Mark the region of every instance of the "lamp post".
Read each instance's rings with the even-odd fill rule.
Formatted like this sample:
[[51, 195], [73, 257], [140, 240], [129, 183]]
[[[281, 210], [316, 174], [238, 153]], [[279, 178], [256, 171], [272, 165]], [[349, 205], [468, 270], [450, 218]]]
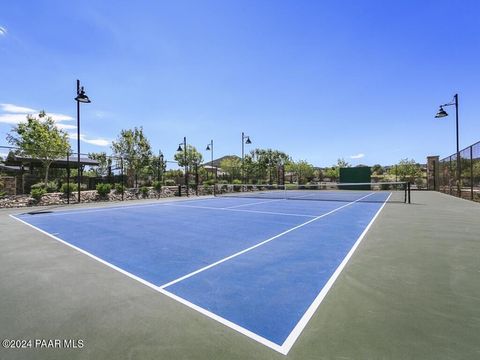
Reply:
[[448, 116], [448, 113], [442, 107], [449, 106], [455, 106], [456, 118], [456, 157], [457, 165], [456, 163], [457, 173], [456, 179], [457, 185], [457, 193], [458, 197], [461, 197], [461, 165], [460, 161], [459, 138], [459, 131], [458, 108], [458, 94], [455, 94], [452, 102], [441, 105], [435, 117], [436, 118], [442, 118]]
[[80, 167], [80, 103], [89, 103], [91, 102], [87, 95], [85, 94], [84, 87], [80, 87], [80, 80], [77, 80], [77, 95], [75, 99], [77, 103], [77, 182], [78, 190], [77, 188], [78, 198], [78, 203], [80, 203], [81, 186]]
[[[179, 145], [177, 151], [184, 151], [184, 165], [185, 169], [184, 172], [185, 172], [184, 176], [186, 188], [186, 193], [188, 198], [189, 194], [189, 191], [188, 186], [189, 188], [188, 179], [188, 175], [187, 156], [187, 141], [185, 136], [184, 139], [183, 143], [179, 143]], [[182, 146], [183, 144], [183, 148], [182, 150]]]
[[[210, 151], [211, 153], [211, 170], [213, 175], [213, 155], [214, 147], [213, 140], [211, 140], [210, 143], [208, 143], [206, 147], [206, 151]], [[207, 175], [208, 177], [208, 173], [207, 171]]]
[[241, 171], [242, 177], [242, 183], [245, 183], [244, 172], [244, 145], [247, 144], [251, 144], [251, 141], [249, 136], [244, 134], [244, 132], [242, 132], [242, 161], [241, 165], [242, 167]]
[[[160, 149], [159, 152], [159, 165], [158, 178], [157, 180], [163, 184], [163, 180], [164, 164], [164, 156]], [[161, 172], [161, 176], [160, 174]]]

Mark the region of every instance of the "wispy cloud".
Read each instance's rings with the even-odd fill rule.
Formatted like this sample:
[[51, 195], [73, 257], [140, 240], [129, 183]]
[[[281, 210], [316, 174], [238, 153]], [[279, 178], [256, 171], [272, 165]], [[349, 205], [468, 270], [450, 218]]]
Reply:
[[[29, 107], [20, 106], [12, 104], [2, 103], [0, 106], [0, 110], [4, 113], [0, 113], [0, 123], [15, 125], [27, 121], [27, 115], [38, 115], [40, 111]], [[72, 130], [76, 129], [76, 125], [62, 123], [64, 122], [73, 120], [73, 117], [69, 115], [58, 113], [46, 113], [46, 115], [52, 118], [55, 122], [58, 128], [64, 130]], [[82, 134], [79, 139], [83, 142], [98, 146], [105, 147], [110, 145], [111, 141], [103, 138], [89, 138]], [[77, 135], [73, 133], [68, 134], [71, 139], [77, 139]]]
[[[93, 139], [85, 137], [85, 135], [84, 134], [80, 134], [80, 140], [83, 142], [94, 145], [104, 147], [106, 147], [110, 145], [111, 141], [101, 138], [95, 138]], [[77, 138], [77, 134], [73, 133], [70, 133], [69, 136], [72, 139], [76, 140]]]
[[366, 156], [364, 155], [366, 154], [360, 153], [359, 153], [355, 155], [351, 155], [350, 158], [353, 159], [360, 159]]
[[26, 121], [26, 114], [0, 114], [0, 123], [2, 123], [14, 125], [18, 124], [18, 123]]
[[11, 113], [21, 113], [28, 114], [26, 113], [34, 114], [32, 113], [37, 113], [40, 111], [31, 108], [14, 105], [15, 104], [2, 103], [1, 105], [0, 103], [0, 107], [4, 112]]
[[4, 27], [0, 26], [0, 36], [6, 36], [7, 32], [7, 29]]

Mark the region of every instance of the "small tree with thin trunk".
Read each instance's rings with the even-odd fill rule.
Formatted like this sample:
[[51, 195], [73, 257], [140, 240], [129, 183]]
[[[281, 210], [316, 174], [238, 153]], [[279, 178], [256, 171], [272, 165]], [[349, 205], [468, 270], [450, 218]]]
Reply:
[[70, 150], [67, 133], [58, 128], [52, 118], [48, 116], [43, 110], [37, 118], [31, 115], [27, 115], [27, 122], [22, 122], [12, 129], [10, 134], [7, 135], [7, 141], [14, 146], [19, 148], [18, 154], [31, 157], [40, 160], [45, 172], [45, 185], [48, 181], [49, 168], [55, 159], [65, 157]]

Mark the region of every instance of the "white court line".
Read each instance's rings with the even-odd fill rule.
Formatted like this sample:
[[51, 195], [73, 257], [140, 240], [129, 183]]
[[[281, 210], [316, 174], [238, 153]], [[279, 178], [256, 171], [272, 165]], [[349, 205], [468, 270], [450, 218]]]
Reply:
[[256, 202], [245, 204], [238, 205], [232, 206], [224, 207], [224, 209], [232, 209], [236, 208], [241, 207], [252, 205], [256, 205], [261, 204], [274, 202], [283, 200], [287, 200], [284, 198], [280, 198], [282, 199], [277, 199], [264, 201]]
[[281, 346], [282, 353], [286, 355], [290, 350], [312, 317], [342, 271], [348, 262], [370, 228], [388, 201], [392, 194], [390, 193], [389, 195], [357, 240], [343, 260], [332, 275], [320, 292], [309, 307], [295, 327]]
[[193, 208], [223, 211], [239, 212], [256, 213], [262, 214], [281, 215], [287, 216], [306, 217], [314, 218], [318, 216], [316, 215], [301, 214], [291, 213], [274, 212], [262, 211], [253, 210], [237, 209], [233, 209], [229, 207], [221, 207], [223, 208], [215, 207], [200, 206], [192, 205], [181, 205], [173, 203], [168, 203], [170, 204], [165, 204], [166, 206], [177, 207], [182, 207]]
[[224, 262], [243, 254], [272, 241], [284, 235], [315, 221], [338, 211], [345, 207], [346, 207], [369, 196], [373, 195], [373, 192], [363, 197], [354, 201], [332, 210], [324, 214], [315, 217], [303, 223], [289, 229], [257, 244], [236, 253], [220, 260], [183, 276], [159, 287], [163, 289], [176, 283], [184, 280], [218, 265]]

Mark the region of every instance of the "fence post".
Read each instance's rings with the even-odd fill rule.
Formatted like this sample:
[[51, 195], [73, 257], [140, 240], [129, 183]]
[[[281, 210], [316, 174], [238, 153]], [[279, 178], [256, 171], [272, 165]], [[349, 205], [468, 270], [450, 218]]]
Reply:
[[124, 201], [124, 194], [125, 190], [124, 179], [124, 170], [123, 161], [123, 157], [120, 157], [121, 166], [121, 170], [122, 186], [122, 201]]
[[474, 195], [473, 181], [474, 183], [473, 168], [473, 146], [474, 145], [470, 146], [470, 184], [471, 200], [475, 199], [474, 198], [473, 193]]

